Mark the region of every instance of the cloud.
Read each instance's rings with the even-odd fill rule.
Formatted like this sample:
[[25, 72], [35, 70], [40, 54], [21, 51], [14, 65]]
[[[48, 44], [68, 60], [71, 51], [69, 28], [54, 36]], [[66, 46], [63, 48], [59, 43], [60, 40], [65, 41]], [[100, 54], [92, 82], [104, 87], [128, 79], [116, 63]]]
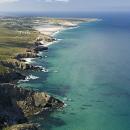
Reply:
[[69, 2], [69, 0], [56, 0], [54, 1], [63, 2]]
[[20, 1], [18, 0], [0, 0], [0, 4], [3, 3], [10, 3]]
[[45, 2], [69, 2], [69, 0], [45, 0]]
[[[39, 2], [69, 2], [69, 0], [33, 0], [34, 3], [34, 1]], [[11, 3], [21, 1], [19, 0], [0, 0], [0, 4], [1, 4], [4, 3], [2, 4], [7, 3]]]

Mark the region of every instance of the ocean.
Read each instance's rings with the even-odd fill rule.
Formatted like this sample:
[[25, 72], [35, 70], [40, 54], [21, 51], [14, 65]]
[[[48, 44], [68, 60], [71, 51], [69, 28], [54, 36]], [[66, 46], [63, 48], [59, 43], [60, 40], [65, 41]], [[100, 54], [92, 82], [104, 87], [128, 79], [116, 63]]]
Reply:
[[102, 21], [100, 21], [89, 23], [83, 23], [77, 28], [72, 29], [63, 31], [56, 35], [55, 37], [62, 40], [50, 46], [48, 52], [43, 52], [41, 55], [45, 58], [41, 58], [33, 60], [33, 63], [38, 65], [43, 66], [48, 69], [48, 72], [31, 72], [31, 75], [35, 76], [39, 78], [29, 80], [28, 82], [21, 82], [19, 85], [41, 91], [45, 91], [52, 95], [56, 96], [65, 102], [66, 106], [63, 110], [61, 110], [42, 116], [38, 116], [32, 119], [32, 121], [39, 123], [44, 130], [130, 130], [130, 13], [100, 13], [97, 15], [79, 15], [79, 17], [94, 17], [102, 19]]

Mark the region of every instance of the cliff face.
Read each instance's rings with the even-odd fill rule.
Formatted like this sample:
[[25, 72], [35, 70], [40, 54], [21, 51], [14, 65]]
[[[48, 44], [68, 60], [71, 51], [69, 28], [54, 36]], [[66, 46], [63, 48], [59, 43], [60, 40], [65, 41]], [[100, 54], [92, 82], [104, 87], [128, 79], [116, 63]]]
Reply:
[[19, 54], [15, 57], [18, 61], [19, 60], [23, 58], [34, 58], [38, 57], [37, 53], [31, 52], [27, 52], [25, 53]]
[[27, 77], [17, 72], [8, 72], [10, 73], [0, 74], [0, 83], [7, 83], [17, 80], [23, 80]]
[[0, 84], [0, 120], [0, 124], [1, 128], [3, 126], [15, 124], [23, 123], [27, 121], [27, 117], [42, 113], [48, 109], [55, 109], [63, 107], [64, 103], [57, 99], [43, 92], [36, 92], [32, 90], [28, 90], [26, 89], [20, 88], [12, 84]]
[[48, 47], [42, 46], [43, 45], [39, 46], [38, 46], [34, 48], [34, 52], [35, 50], [36, 52], [48, 50]]
[[13, 69], [16, 68], [14, 69], [23, 70], [40, 70], [42, 69], [36, 66], [34, 66], [30, 64], [28, 64], [24, 62], [21, 62], [16, 60], [14, 61], [0, 61], [0, 65]]
[[40, 34], [38, 38], [36, 39], [37, 43], [38, 41], [41, 42], [39, 41], [48, 42], [52, 42], [57, 40], [53, 37], [48, 35], [42, 34]]
[[38, 130], [37, 125], [33, 124], [27, 124], [23, 123], [25, 124], [14, 125], [10, 127], [6, 128], [6, 130]]

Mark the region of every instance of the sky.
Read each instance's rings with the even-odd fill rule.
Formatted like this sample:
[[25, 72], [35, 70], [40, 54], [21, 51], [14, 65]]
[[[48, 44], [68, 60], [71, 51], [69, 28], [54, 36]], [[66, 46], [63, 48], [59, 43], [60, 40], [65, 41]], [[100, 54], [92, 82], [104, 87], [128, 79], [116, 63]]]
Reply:
[[106, 11], [108, 12], [113, 11], [130, 11], [130, 0], [0, 0], [0, 12], [94, 12], [99, 11], [97, 12]]

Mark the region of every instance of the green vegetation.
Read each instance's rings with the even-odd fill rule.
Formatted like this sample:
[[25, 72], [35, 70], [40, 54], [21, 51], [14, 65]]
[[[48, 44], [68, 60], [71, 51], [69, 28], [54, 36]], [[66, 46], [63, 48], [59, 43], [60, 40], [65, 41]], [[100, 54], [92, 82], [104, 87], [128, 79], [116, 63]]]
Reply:
[[8, 68], [0, 65], [0, 74], [10, 73], [8, 72], [12, 71]]
[[[18, 53], [23, 53], [26, 49], [28, 47], [32, 46], [32, 45], [39, 34], [39, 33], [32, 28], [33, 24], [33, 19], [31, 18], [1, 18], [0, 21], [0, 60], [8, 60], [13, 59], [14, 56]], [[3, 72], [7, 69], [1, 66], [0, 67], [0, 73]]]
[[38, 35], [38, 32], [32, 29], [32, 20], [28, 21], [30, 20], [23, 18], [3, 18], [5, 19], [0, 19], [0, 60], [2, 59], [6, 59], [11, 58], [15, 54], [23, 51], [34, 42]]
[[1, 27], [0, 25], [0, 43], [3, 43], [1, 42], [6, 43], [24, 43], [31, 42], [36, 38], [37, 32], [33, 30], [20, 30], [22, 31], [18, 30], [15, 30], [11, 29], [10, 31], [10, 29], [6, 27]]

